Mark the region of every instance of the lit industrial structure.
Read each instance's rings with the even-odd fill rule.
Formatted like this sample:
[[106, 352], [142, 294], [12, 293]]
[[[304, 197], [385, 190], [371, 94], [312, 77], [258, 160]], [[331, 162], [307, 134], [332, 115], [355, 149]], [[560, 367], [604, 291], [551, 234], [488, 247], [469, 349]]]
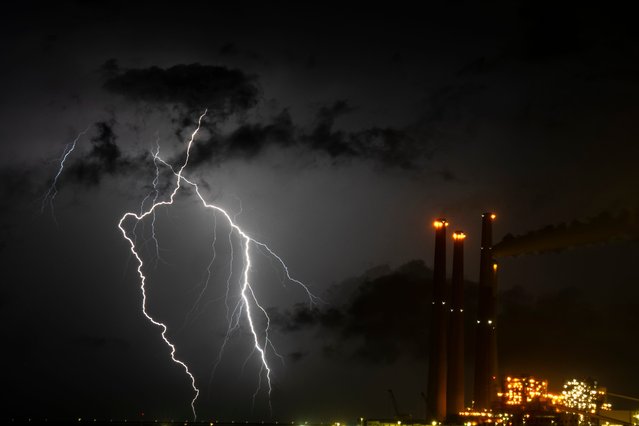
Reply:
[[522, 406], [536, 402], [538, 402], [548, 394], [548, 383], [544, 380], [538, 380], [531, 376], [513, 377], [510, 376], [503, 380], [502, 391], [497, 394], [501, 399], [502, 404], [507, 405], [513, 405]]
[[[397, 416], [394, 425], [461, 424], [468, 426], [483, 424], [500, 424], [511, 426], [639, 426], [639, 411], [612, 411], [610, 403], [606, 402], [606, 389], [598, 386], [595, 381], [570, 380], [565, 383], [560, 394], [549, 392], [548, 381], [527, 375], [505, 377], [500, 383], [498, 371], [497, 344], [497, 283], [498, 263], [493, 259], [492, 228], [496, 214], [489, 212], [482, 215], [480, 263], [478, 290], [478, 305], [475, 332], [476, 337], [472, 402], [465, 399], [464, 342], [464, 243], [467, 235], [460, 230], [452, 234], [453, 247], [452, 275], [450, 289], [446, 282], [446, 229], [449, 224], [445, 219], [434, 220], [435, 238], [428, 380], [428, 394], [426, 398], [426, 419], [422, 421], [408, 416], [401, 416], [393, 399]], [[392, 421], [375, 424], [373, 420], [366, 420], [366, 426], [391, 426]], [[617, 395], [635, 401], [639, 399]]]
[[596, 381], [592, 380], [585, 381], [574, 379], [566, 382], [563, 386], [562, 397], [562, 404], [568, 408], [593, 413], [597, 413], [601, 410], [610, 410], [612, 405], [606, 402], [606, 389], [598, 386]]
[[[446, 287], [446, 229], [449, 223], [443, 218], [434, 221], [435, 241], [429, 358], [427, 410], [427, 420], [437, 422], [458, 420], [465, 406], [464, 375], [463, 283], [464, 279], [463, 260], [465, 233], [461, 231], [453, 232], [453, 269], [451, 290]], [[492, 257], [492, 222], [497, 218], [493, 212], [482, 214], [482, 221], [478, 316], [476, 331], [476, 344], [474, 398], [473, 409], [486, 410], [492, 408], [497, 402], [498, 383], [496, 322], [497, 264]], [[451, 297], [449, 305], [447, 298], [448, 293]]]

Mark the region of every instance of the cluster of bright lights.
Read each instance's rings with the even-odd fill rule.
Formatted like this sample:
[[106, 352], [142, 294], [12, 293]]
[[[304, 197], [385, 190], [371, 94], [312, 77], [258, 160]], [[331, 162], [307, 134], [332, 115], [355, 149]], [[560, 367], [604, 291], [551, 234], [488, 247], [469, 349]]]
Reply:
[[504, 391], [498, 394], [498, 395], [506, 405], [521, 406], [534, 402], [547, 395], [548, 382], [544, 380], [539, 380], [529, 376], [525, 376], [521, 377], [507, 377], [504, 383]]
[[562, 393], [563, 399], [563, 404], [566, 408], [570, 408], [582, 411], [586, 411], [594, 414], [600, 410], [611, 410], [611, 405], [605, 402], [606, 392], [605, 388], [598, 387], [596, 381], [585, 381], [573, 379], [568, 381], [564, 384]]
[[464, 233], [460, 231], [455, 231], [453, 234], [453, 239], [456, 240], [460, 240], [460, 241], [465, 239], [466, 237], [465, 233]]
[[447, 221], [443, 219], [438, 219], [440, 220], [436, 220], [433, 222], [433, 226], [437, 229], [440, 229], [449, 225]]
[[544, 395], [545, 400], [551, 405], [557, 406], [561, 406], [563, 405], [564, 397], [562, 394], [554, 394], [549, 392]]
[[460, 416], [469, 417], [484, 417], [489, 418], [493, 417], [493, 413], [490, 411], [463, 411], [458, 413]]
[[462, 411], [457, 414], [464, 419], [463, 424], [466, 426], [475, 426], [479, 424], [484, 424], [489, 423], [496, 424], [507, 424], [509, 419], [513, 416], [511, 413], [499, 412], [495, 412], [484, 410], [483, 411], [467, 409], [466, 411]]

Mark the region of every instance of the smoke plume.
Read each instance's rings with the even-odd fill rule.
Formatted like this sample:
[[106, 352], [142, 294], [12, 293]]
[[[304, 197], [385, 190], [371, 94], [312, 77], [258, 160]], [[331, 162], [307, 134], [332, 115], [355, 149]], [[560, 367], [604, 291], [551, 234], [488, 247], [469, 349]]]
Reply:
[[639, 239], [639, 215], [632, 211], [626, 211], [615, 216], [605, 212], [585, 222], [581, 222], [576, 220], [569, 223], [562, 223], [556, 226], [552, 225], [518, 236], [507, 234], [502, 241], [493, 247], [493, 257], [505, 257], [548, 252], [556, 252], [579, 246], [605, 243], [616, 240], [631, 239]]

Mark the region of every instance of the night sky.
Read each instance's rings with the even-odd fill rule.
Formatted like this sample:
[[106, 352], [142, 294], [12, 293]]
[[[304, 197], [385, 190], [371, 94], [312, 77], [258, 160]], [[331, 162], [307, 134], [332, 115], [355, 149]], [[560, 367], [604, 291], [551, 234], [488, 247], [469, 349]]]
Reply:
[[[155, 174], [153, 151], [176, 168], [184, 162], [186, 142], [207, 109], [184, 173], [209, 201], [227, 210], [248, 235], [267, 244], [322, 301], [312, 306], [299, 284], [286, 280], [279, 263], [256, 248], [251, 276], [256, 295], [270, 316], [270, 337], [281, 359], [269, 347], [268, 359], [273, 371], [272, 412], [246, 318], [231, 335], [214, 375], [212, 371], [227, 329], [228, 307], [238, 302], [241, 262], [227, 220], [201, 208], [193, 189], [180, 190], [173, 206], [158, 208], [155, 225], [159, 251], [155, 251], [149, 217], [135, 227], [145, 267], [149, 314], [168, 325], [167, 337], [177, 346], [176, 356], [188, 364], [202, 393], [195, 406], [200, 419], [316, 421], [394, 416], [387, 389], [394, 389], [402, 411], [421, 418], [427, 377], [428, 329], [434, 239], [432, 220], [440, 216], [467, 233], [465, 274], [467, 282], [467, 399], [470, 404], [481, 212], [496, 211], [495, 241], [541, 229], [552, 240], [563, 227], [622, 221], [629, 230], [599, 231], [595, 244], [577, 246], [564, 238], [552, 251], [500, 258], [498, 336], [501, 374], [529, 373], [550, 380], [551, 389], [558, 390], [565, 379], [590, 376], [615, 393], [639, 395], [638, 343], [639, 313], [639, 193], [639, 38], [636, 15], [613, 4], [560, 6], [553, 2], [431, 2], [418, 9], [397, 2], [351, 9], [339, 3], [283, 5], [182, 1], [170, 7], [149, 2], [110, 1], [99, 5], [77, 2], [5, 4], [0, 21], [0, 149], [0, 257], [1, 417], [132, 418], [190, 419], [193, 393], [184, 370], [173, 362], [159, 331], [141, 313], [142, 296], [134, 258], [117, 225], [123, 214], [151, 204]], [[59, 177], [54, 203], [43, 202], [66, 147], [82, 132]], [[158, 199], [167, 199], [176, 182], [171, 171], [162, 165], [157, 181]], [[229, 301], [223, 300], [230, 275]], [[210, 284], [203, 292], [209, 264]]]

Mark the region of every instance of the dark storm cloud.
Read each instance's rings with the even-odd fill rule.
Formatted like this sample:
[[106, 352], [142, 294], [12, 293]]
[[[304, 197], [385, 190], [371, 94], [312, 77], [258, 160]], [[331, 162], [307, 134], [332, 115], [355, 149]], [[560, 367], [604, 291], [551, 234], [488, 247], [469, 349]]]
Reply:
[[134, 102], [145, 102], [153, 104], [170, 105], [178, 105], [189, 110], [200, 110], [206, 108], [213, 114], [227, 115], [245, 111], [256, 105], [260, 91], [256, 83], [256, 77], [250, 76], [239, 70], [218, 66], [201, 65], [197, 63], [176, 65], [169, 68], [162, 68], [155, 66], [147, 68], [122, 70], [110, 59], [103, 67], [103, 72], [112, 74], [105, 82], [103, 87], [109, 92], [121, 95]]
[[239, 53], [239, 49], [237, 47], [234, 43], [229, 42], [220, 47], [218, 51], [219, 55], [222, 56], [234, 56], [238, 54]]
[[309, 353], [305, 352], [296, 351], [288, 354], [288, 358], [293, 362], [298, 362], [300, 361], [308, 355], [308, 354]]
[[[193, 146], [190, 164], [195, 166], [206, 163], [218, 163], [230, 158], [252, 159], [272, 146], [287, 148], [299, 148], [328, 156], [336, 164], [351, 160], [364, 160], [383, 167], [406, 169], [414, 169], [422, 165], [426, 159], [430, 158], [431, 152], [426, 141], [419, 142], [405, 130], [388, 127], [375, 127], [358, 131], [343, 131], [334, 129], [336, 119], [355, 110], [346, 101], [338, 101], [330, 105], [321, 107], [317, 113], [315, 122], [309, 130], [293, 123], [289, 111], [285, 109], [266, 124], [258, 123], [248, 123], [242, 125], [227, 135], [215, 134], [208, 140], [199, 142]], [[443, 178], [453, 177], [447, 174]]]
[[448, 169], [443, 169], [438, 172], [438, 174], [444, 181], [451, 182], [459, 180], [455, 173]]
[[354, 148], [345, 142], [345, 133], [333, 130], [335, 120], [341, 116], [347, 114], [353, 110], [346, 101], [340, 100], [329, 106], [324, 106], [320, 108], [317, 114], [315, 127], [309, 135], [306, 135], [302, 138], [307, 141], [311, 149], [325, 152], [332, 157], [347, 156], [354, 156], [356, 152]]
[[[138, 173], [146, 176], [152, 169], [148, 164], [151, 160], [151, 156], [147, 153], [131, 154], [124, 154], [117, 143], [118, 137], [115, 131], [116, 122], [111, 120], [97, 122], [87, 130], [94, 135], [89, 138], [90, 149], [85, 149], [87, 136], [80, 135], [77, 140], [76, 147], [69, 155], [56, 185], [59, 192], [66, 183], [75, 183], [90, 186], [96, 186], [100, 184], [105, 176], [124, 176]], [[24, 203], [39, 204], [38, 198], [42, 198], [53, 182], [54, 177], [60, 167], [61, 158], [57, 158], [45, 166], [29, 164], [8, 166], [0, 169], [0, 206], [5, 212], [24, 207]], [[164, 173], [170, 173], [169, 169], [163, 168]]]
[[389, 127], [375, 127], [358, 131], [350, 132], [335, 130], [335, 123], [337, 119], [355, 110], [346, 101], [340, 100], [331, 105], [322, 107], [318, 112], [315, 125], [311, 132], [301, 136], [301, 140], [312, 150], [325, 153], [334, 160], [345, 159], [357, 159], [370, 160], [377, 164], [408, 169], [415, 167], [425, 158], [430, 155], [425, 140], [420, 143], [410, 136], [406, 131]]
[[[90, 140], [91, 147], [88, 152], [78, 153], [72, 153], [63, 172], [58, 186], [62, 186], [66, 183], [73, 183], [91, 187], [100, 185], [105, 177], [138, 177], [143, 182], [152, 182], [155, 171], [152, 155], [148, 152], [123, 152], [117, 142], [118, 138], [115, 129], [117, 123], [113, 120], [96, 122], [94, 126], [96, 134]], [[173, 172], [167, 167], [160, 166], [159, 171], [160, 178], [157, 184], [157, 189], [161, 194], [168, 189]], [[81, 150], [81, 146], [76, 149]]]
[[[432, 271], [421, 261], [412, 261], [394, 270], [384, 269], [349, 280], [330, 289], [338, 299], [347, 301], [322, 308], [310, 308], [300, 305], [286, 312], [272, 311], [272, 324], [286, 334], [315, 330], [323, 348], [324, 355], [349, 361], [364, 361], [372, 363], [394, 363], [403, 356], [423, 361], [427, 356], [427, 350], [432, 284]], [[598, 293], [590, 287], [575, 285], [556, 289], [537, 295], [519, 285], [500, 292], [498, 299], [499, 313], [498, 317], [499, 333], [500, 362], [507, 373], [518, 374], [521, 368], [538, 369], [539, 359], [547, 359], [546, 354], [553, 353], [552, 360], [547, 360], [546, 365], [558, 374], [565, 369], [563, 363], [573, 358], [575, 353], [592, 353], [594, 361], [585, 359], [579, 364], [583, 371], [590, 371], [618, 360], [628, 367], [632, 362], [631, 351], [622, 356], [605, 349], [605, 345], [592, 346], [591, 336], [602, 336], [601, 340], [614, 346], [639, 326], [639, 305], [636, 301], [636, 289], [629, 289], [625, 298], [610, 302], [602, 302]], [[474, 326], [477, 310], [476, 283], [466, 281], [465, 304], [466, 359], [473, 360]]]
[[[413, 261], [383, 275], [372, 278], [368, 273], [356, 280], [344, 283], [349, 289], [357, 282], [357, 286], [344, 304], [325, 308], [310, 308], [300, 305], [289, 311], [272, 316], [272, 323], [282, 331], [293, 332], [317, 326], [325, 340], [323, 350], [326, 355], [375, 363], [393, 363], [403, 354], [419, 359], [426, 358], [425, 348], [430, 292], [432, 281], [432, 272], [420, 261]], [[332, 292], [342, 292], [338, 285]]]
[[72, 160], [63, 176], [64, 180], [77, 182], [90, 186], [94, 186], [99, 184], [105, 175], [125, 175], [135, 169], [135, 164], [139, 161], [123, 155], [117, 143], [117, 136], [114, 130], [115, 121], [112, 120], [108, 121], [102, 121], [95, 123], [95, 129], [97, 134], [91, 138], [91, 148], [89, 152], [83, 156]]
[[535, 253], [556, 252], [574, 247], [585, 245], [599, 244], [621, 239], [639, 239], [639, 215], [633, 211], [625, 211], [615, 216], [606, 212], [585, 222], [575, 220], [569, 223], [562, 223], [558, 225], [549, 225], [541, 229], [518, 236], [507, 234], [502, 241], [493, 247], [493, 256], [498, 257], [504, 257]]
[[112, 172], [118, 162], [122, 156], [120, 150], [116, 144], [116, 139], [117, 137], [113, 130], [114, 121], [106, 122], [102, 121], [95, 124], [98, 134], [91, 139], [93, 146], [90, 157], [102, 163], [107, 171]]

